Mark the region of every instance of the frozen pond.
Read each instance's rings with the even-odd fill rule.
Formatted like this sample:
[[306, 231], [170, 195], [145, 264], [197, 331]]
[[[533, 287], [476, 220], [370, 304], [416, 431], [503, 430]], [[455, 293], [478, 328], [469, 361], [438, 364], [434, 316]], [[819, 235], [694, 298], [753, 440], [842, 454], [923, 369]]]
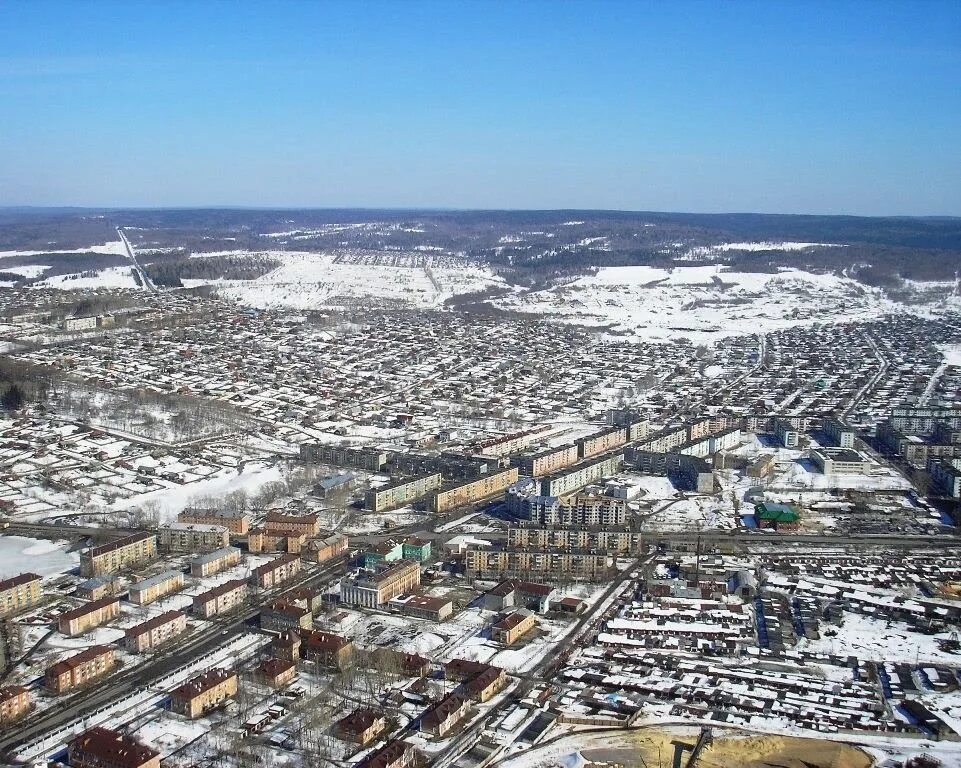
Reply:
[[0, 578], [8, 578], [24, 572], [30, 572], [45, 576], [62, 573], [76, 566], [79, 561], [79, 554], [66, 552], [68, 542], [56, 542], [17, 536], [0, 536]]

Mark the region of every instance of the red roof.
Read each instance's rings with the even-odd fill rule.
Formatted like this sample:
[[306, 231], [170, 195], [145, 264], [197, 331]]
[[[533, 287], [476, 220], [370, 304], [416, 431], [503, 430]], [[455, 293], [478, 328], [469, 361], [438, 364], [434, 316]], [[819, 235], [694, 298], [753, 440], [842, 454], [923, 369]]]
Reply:
[[159, 753], [124, 735], [103, 727], [96, 727], [87, 731], [76, 738], [70, 744], [70, 752], [79, 751], [95, 757], [101, 762], [122, 768], [138, 768], [159, 755]]

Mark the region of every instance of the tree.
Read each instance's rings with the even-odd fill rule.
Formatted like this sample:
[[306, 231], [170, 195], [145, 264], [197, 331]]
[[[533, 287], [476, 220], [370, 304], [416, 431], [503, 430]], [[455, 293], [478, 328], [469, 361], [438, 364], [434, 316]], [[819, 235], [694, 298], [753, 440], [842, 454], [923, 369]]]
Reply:
[[26, 400], [26, 396], [22, 388], [17, 383], [9, 385], [0, 398], [0, 405], [4, 410], [11, 411], [17, 411], [24, 407]]

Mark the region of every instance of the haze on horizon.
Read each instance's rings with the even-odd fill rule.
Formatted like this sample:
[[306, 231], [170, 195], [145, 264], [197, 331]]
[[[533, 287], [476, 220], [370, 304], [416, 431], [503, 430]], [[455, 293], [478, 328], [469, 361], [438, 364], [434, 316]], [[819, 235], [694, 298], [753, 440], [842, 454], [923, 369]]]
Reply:
[[563, 3], [397, 2], [350, 3], [32, 2], [0, 5], [0, 206], [179, 207], [183, 206], [599, 209], [961, 216], [961, 3], [925, 2], [700, 3], [584, 2]]

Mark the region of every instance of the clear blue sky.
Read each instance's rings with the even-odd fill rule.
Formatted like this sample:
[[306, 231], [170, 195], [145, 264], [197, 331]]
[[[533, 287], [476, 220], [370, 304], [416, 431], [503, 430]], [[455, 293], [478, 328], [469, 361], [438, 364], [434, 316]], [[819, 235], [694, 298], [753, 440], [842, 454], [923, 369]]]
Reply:
[[563, 2], [222, 2], [48, 2], [0, 1], [0, 205], [253, 206], [562, 208], [961, 215], [961, 0], [902, 2]]

